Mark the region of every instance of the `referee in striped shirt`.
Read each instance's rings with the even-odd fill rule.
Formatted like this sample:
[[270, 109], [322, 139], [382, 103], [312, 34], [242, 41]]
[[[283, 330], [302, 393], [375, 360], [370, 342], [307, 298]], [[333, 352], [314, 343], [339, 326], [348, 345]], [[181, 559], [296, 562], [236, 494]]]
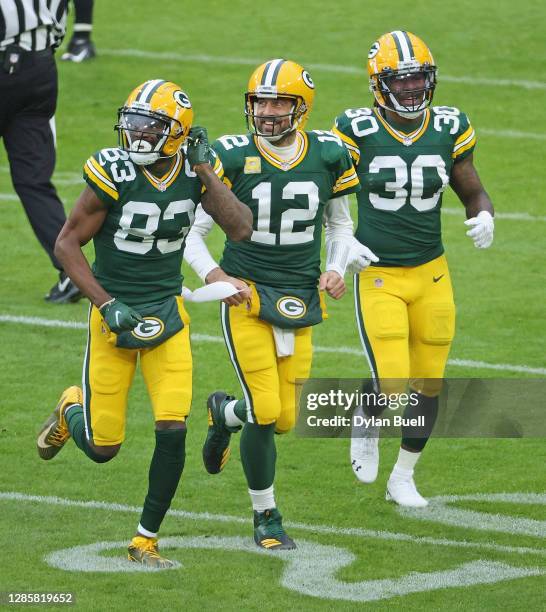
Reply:
[[51, 181], [55, 163], [55, 146], [54, 117], [57, 100], [57, 74], [54, 52], [61, 42], [65, 33], [68, 0], [0, 0], [0, 136], [3, 140], [8, 156], [13, 185], [24, 207], [34, 232], [59, 274], [59, 279], [45, 298], [52, 303], [63, 303], [76, 301], [82, 297], [78, 289], [65, 274], [53, 251], [56, 239], [66, 219], [62, 204]]

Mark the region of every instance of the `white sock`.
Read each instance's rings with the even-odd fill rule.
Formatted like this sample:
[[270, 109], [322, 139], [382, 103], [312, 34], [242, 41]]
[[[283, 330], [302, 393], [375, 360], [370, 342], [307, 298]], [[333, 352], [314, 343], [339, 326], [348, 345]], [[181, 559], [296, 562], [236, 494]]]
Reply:
[[63, 416], [64, 416], [65, 420], [66, 420], [68, 412], [73, 408], [76, 407], [82, 408], [82, 404], [74, 403], [76, 404], [72, 404], [66, 408], [65, 408]]
[[153, 538], [157, 537], [157, 533], [151, 532], [146, 529], [139, 523], [138, 527], [137, 528], [137, 532], [144, 537]]
[[224, 411], [225, 420], [228, 427], [236, 427], [243, 426], [244, 422], [240, 420], [234, 412], [234, 408], [238, 400], [232, 400], [225, 406]]
[[251, 498], [253, 509], [258, 512], [262, 512], [268, 509], [276, 508], [276, 505], [274, 495], [274, 485], [272, 485], [268, 488], [263, 490], [256, 490], [248, 489]]
[[401, 476], [410, 477], [413, 475], [414, 468], [421, 455], [421, 452], [411, 452], [404, 449], [400, 448], [399, 452], [398, 459], [393, 469], [392, 474]]

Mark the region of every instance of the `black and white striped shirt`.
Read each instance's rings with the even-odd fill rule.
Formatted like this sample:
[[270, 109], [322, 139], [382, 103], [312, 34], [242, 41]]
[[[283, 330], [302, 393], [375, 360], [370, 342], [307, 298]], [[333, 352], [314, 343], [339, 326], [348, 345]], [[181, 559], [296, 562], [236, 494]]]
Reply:
[[68, 0], [0, 0], [0, 52], [8, 46], [14, 44], [27, 51], [40, 51], [50, 47], [55, 47], [59, 46], [65, 34], [66, 26]]

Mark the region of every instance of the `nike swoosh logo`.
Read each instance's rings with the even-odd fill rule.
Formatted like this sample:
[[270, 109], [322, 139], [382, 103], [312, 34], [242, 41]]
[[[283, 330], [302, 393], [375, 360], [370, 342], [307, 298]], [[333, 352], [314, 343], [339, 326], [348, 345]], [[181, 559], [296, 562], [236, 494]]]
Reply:
[[68, 53], [64, 54], [63, 59], [69, 59], [73, 62], [78, 63], [82, 62], [87, 54], [87, 49], [83, 49], [83, 50], [76, 54], [72, 53], [72, 54]]
[[47, 436], [51, 430], [51, 426], [50, 426], [41, 433], [37, 440], [37, 445], [41, 448], [48, 448], [51, 446], [47, 444], [46, 444], [45, 440]]
[[441, 275], [437, 277], [433, 277], [433, 282], [435, 283], [439, 281], [444, 275], [443, 273], [442, 275]]
[[64, 292], [70, 283], [71, 281], [69, 277], [66, 277], [63, 281], [59, 281], [58, 286], [60, 292]]
[[116, 311], [115, 314], [116, 325], [120, 326], [119, 325], [119, 316], [121, 313], [120, 311]]

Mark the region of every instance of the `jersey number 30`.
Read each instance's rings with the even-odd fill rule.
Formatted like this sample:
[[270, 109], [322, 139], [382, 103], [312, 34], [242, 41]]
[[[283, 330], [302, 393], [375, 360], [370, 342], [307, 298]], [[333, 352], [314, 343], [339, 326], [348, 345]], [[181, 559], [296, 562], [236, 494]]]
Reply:
[[[383, 170], [394, 171], [394, 181], [386, 181], [384, 185], [384, 191], [394, 194], [392, 198], [383, 197], [373, 191], [369, 195], [370, 201], [374, 208], [389, 211], [395, 211], [404, 206], [409, 195], [409, 204], [420, 212], [431, 210], [437, 205], [440, 195], [444, 190], [449, 182], [444, 160], [438, 155], [419, 155], [410, 166], [399, 156], [375, 156], [370, 163], [369, 170], [371, 174], [379, 173]], [[440, 187], [429, 197], [423, 197], [425, 184], [424, 173], [425, 168], [436, 170], [441, 181]], [[409, 193], [407, 187], [411, 187]]]

